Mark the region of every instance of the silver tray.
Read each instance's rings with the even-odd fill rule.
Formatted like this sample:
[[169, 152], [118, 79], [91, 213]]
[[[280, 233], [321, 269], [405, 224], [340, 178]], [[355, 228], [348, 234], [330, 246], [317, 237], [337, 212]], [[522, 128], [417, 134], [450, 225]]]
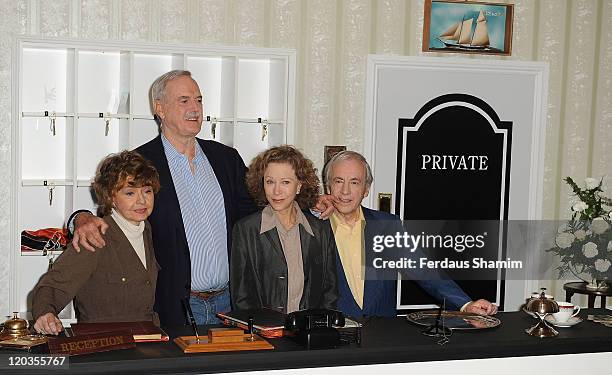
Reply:
[[[443, 325], [453, 330], [472, 330], [493, 328], [498, 326], [502, 323], [498, 318], [490, 316], [483, 316], [470, 313], [453, 311], [443, 311], [441, 315]], [[435, 324], [438, 314], [438, 310], [433, 310], [429, 311], [422, 311], [410, 313], [405, 318], [410, 322], [418, 325], [427, 326]]]

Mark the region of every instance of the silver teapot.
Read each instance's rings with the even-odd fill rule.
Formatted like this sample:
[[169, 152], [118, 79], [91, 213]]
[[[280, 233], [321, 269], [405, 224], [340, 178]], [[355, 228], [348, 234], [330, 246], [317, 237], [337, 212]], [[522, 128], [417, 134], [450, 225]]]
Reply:
[[524, 331], [530, 335], [541, 338], [548, 337], [553, 337], [558, 335], [558, 332], [548, 324], [545, 320], [546, 315], [558, 312], [559, 310], [559, 306], [555, 300], [546, 296], [546, 288], [541, 288], [542, 291], [538, 297], [533, 297], [529, 299], [525, 307], [526, 311], [533, 314], [538, 317], [540, 321], [537, 324], [530, 328]]

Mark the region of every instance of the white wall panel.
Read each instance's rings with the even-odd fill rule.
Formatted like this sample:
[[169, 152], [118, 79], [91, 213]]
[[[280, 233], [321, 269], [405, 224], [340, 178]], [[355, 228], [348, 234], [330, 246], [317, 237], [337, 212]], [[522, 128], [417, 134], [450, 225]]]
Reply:
[[235, 38], [236, 44], [246, 46], [263, 46], [265, 25], [264, 26], [265, 14], [264, 0], [236, 0], [234, 9], [236, 22], [235, 26], [236, 34]]
[[307, 13], [305, 29], [306, 37], [304, 62], [305, 66], [304, 79], [304, 117], [302, 131], [298, 133], [297, 142], [320, 169], [323, 162], [323, 145], [330, 143], [334, 128], [333, 119], [335, 72], [336, 48], [336, 5], [335, 1], [319, 0], [312, 0], [307, 2]]
[[300, 17], [301, 1], [297, 0], [272, 0], [271, 8], [270, 27], [270, 46], [281, 48], [297, 48], [299, 43], [298, 39], [301, 19]]
[[187, 0], [165, 0], [160, 3], [161, 8], [160, 15], [160, 41], [167, 42], [184, 42], [187, 38], [187, 29], [189, 22]]
[[387, 54], [398, 55], [403, 54], [404, 50], [405, 37], [404, 33], [405, 27], [406, 1], [402, 0], [381, 0], [375, 2], [377, 19], [376, 20], [376, 54]]
[[[594, 80], [594, 64], [593, 60], [595, 55], [597, 24], [597, 2], [590, 0], [577, 0], [570, 2], [571, 6], [572, 21], [569, 27], [569, 43], [567, 72], [565, 78], [567, 86], [564, 94], [563, 143], [563, 150], [560, 156], [562, 161], [561, 173], [560, 177], [571, 176], [580, 184], [587, 177], [590, 152], [589, 152], [592, 115], [593, 90]], [[571, 189], [564, 183], [561, 190], [560, 211], [561, 217], [569, 217], [569, 209], [571, 205], [571, 199], [567, 199], [570, 195]]]
[[343, 17], [343, 23], [342, 38], [340, 43], [342, 52], [340, 64], [341, 70], [341, 84], [338, 103], [339, 103], [338, 140], [340, 144], [345, 144], [349, 150], [362, 151], [363, 117], [363, 107], [365, 91], [365, 79], [366, 57], [369, 51], [369, 47], [371, 24], [371, 6], [369, 0], [345, 0], [342, 5]]
[[595, 62], [598, 70], [596, 82], [597, 88], [595, 96], [595, 103], [596, 103], [594, 115], [595, 119], [592, 139], [592, 161], [591, 176], [598, 178], [604, 176], [604, 185], [607, 189], [608, 196], [612, 196], [612, 1], [605, 1], [601, 9], [601, 18], [599, 41], [599, 60]]
[[199, 41], [206, 44], [221, 44], [227, 41], [230, 41], [232, 37], [228, 36], [228, 18], [231, 1], [221, 0], [202, 0], [198, 2], [199, 20]]
[[130, 1], [121, 1], [121, 24], [120, 31], [121, 39], [125, 40], [144, 41], [150, 40], [151, 25], [151, 2], [147, 0], [130, 0]]
[[536, 7], [533, 0], [514, 0], [510, 3], [514, 3], [514, 22], [512, 48], [512, 57], [524, 60], [532, 60], [534, 51], [533, 46], [536, 35], [534, 32], [534, 20]]
[[37, 2], [38, 8], [38, 17], [39, 31], [41, 36], [58, 37], [68, 37], [70, 33], [71, 19], [70, 20], [71, 6], [71, 0], [41, 0]]
[[545, 189], [543, 201], [543, 218], [552, 219], [557, 216], [560, 180], [560, 161], [559, 156], [562, 149], [560, 147], [563, 99], [564, 73], [566, 50], [565, 38], [567, 25], [565, 15], [568, 9], [567, 0], [542, 0], [540, 4], [540, 18], [538, 30], [536, 60], [549, 62], [549, 88], [546, 133], [546, 147], [544, 185], [550, 187]]
[[406, 37], [404, 54], [409, 55], [417, 55], [421, 54], [423, 29], [424, 15], [424, 0], [406, 0], [407, 6], [406, 15], [407, 19], [406, 30]]
[[10, 268], [11, 246], [11, 213], [13, 202], [11, 198], [11, 188], [13, 183], [11, 149], [12, 117], [11, 113], [12, 105], [11, 62], [13, 55], [13, 36], [25, 33], [29, 28], [30, 3], [26, 1], [0, 0], [0, 42], [0, 177], [0, 212], [4, 213], [0, 217], [0, 311], [7, 311], [9, 304], [9, 292], [13, 278], [12, 272]]
[[108, 39], [110, 35], [111, 25], [111, 0], [83, 0], [81, 4], [80, 13], [80, 33], [79, 37], [84, 39], [101, 40]]

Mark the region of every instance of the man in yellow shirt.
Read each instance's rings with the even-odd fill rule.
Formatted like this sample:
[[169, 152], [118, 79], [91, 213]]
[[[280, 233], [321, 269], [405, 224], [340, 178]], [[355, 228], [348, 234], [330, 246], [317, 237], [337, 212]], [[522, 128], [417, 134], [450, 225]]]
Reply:
[[[336, 211], [330, 218], [338, 250], [337, 260], [339, 297], [338, 309], [347, 315], [355, 317], [370, 316], [396, 316], [396, 280], [366, 280], [364, 266], [365, 248], [364, 244], [370, 244], [382, 225], [390, 224], [395, 228], [401, 224], [396, 216], [383, 212], [368, 209], [361, 206], [361, 202], [368, 194], [373, 178], [370, 166], [361, 154], [351, 151], [344, 151], [335, 155], [327, 164], [324, 170], [325, 181], [327, 192], [334, 197]], [[453, 280], [415, 280], [423, 289], [438, 300], [445, 301], [447, 309], [455, 309], [485, 315], [491, 315], [497, 313], [497, 306], [483, 299], [472, 301]]]

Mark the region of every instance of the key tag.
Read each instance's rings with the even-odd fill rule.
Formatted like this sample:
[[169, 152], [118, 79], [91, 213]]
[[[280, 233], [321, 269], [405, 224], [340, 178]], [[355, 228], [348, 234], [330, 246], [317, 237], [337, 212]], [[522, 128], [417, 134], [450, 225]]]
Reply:
[[263, 142], [265, 139], [268, 133], [268, 121], [265, 119], [258, 118], [258, 122], [261, 123], [261, 141]]
[[56, 113], [54, 110], [50, 115], [49, 117], [50, 121], [50, 131], [53, 136], [56, 136]]

